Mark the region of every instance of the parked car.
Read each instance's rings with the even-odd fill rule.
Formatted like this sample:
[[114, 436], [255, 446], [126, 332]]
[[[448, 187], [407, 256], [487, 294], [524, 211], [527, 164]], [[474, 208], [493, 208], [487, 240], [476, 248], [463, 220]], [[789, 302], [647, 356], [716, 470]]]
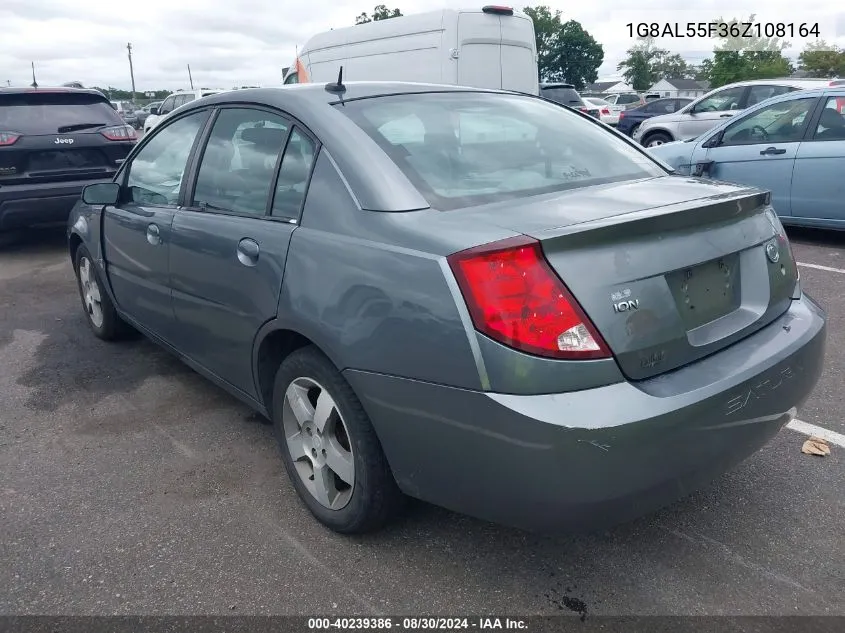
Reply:
[[632, 109], [620, 112], [617, 125], [617, 129], [627, 135], [632, 136], [641, 123], [645, 120], [656, 116], [674, 113], [688, 104], [691, 103], [692, 99], [686, 98], [664, 98], [652, 101]]
[[620, 116], [611, 112], [611, 104], [602, 99], [594, 97], [585, 97], [584, 102], [598, 110], [598, 117], [603, 123], [614, 126], [617, 125]]
[[658, 93], [647, 93], [643, 95], [643, 99], [646, 103], [657, 100], [662, 98], [662, 96]]
[[135, 131], [120, 118], [104, 95], [94, 90], [61, 87], [57, 88], [0, 88], [0, 233], [47, 223], [64, 222], [86, 183], [110, 181], [135, 142]]
[[110, 101], [112, 106], [123, 120], [134, 129], [140, 129], [138, 122], [138, 118], [135, 112], [136, 108], [132, 102], [128, 101]]
[[296, 59], [287, 70], [283, 79], [284, 84], [315, 82], [322, 84], [336, 80], [340, 67], [345, 68], [346, 78], [352, 80], [433, 82], [457, 85], [510, 90], [537, 95], [538, 89], [538, 71], [534, 23], [528, 15], [503, 5], [488, 5], [475, 8], [441, 9], [325, 31], [314, 35], [301, 47]]
[[192, 101], [223, 92], [223, 89], [211, 89], [204, 88], [196, 90], [180, 90], [168, 96], [159, 107], [152, 107], [149, 114], [144, 121], [143, 128], [145, 135], [156, 126], [161, 119], [183, 105]]
[[674, 113], [656, 116], [641, 124], [632, 137], [645, 146], [650, 147], [677, 140], [688, 140], [699, 136], [729, 118], [749, 107], [775, 96], [793, 91], [823, 87], [827, 85], [828, 80], [818, 79], [769, 79], [738, 82], [718, 88], [697, 99]]
[[536, 96], [439, 85], [368, 82], [236, 91], [196, 100], [166, 118], [138, 145], [112, 183], [87, 187], [68, 224], [69, 248], [88, 325], [96, 336], [110, 341], [132, 326], [175, 353], [204, 375], [272, 420], [287, 473], [306, 507], [324, 524], [344, 534], [375, 529], [400, 510], [403, 493], [484, 519], [536, 529], [592, 527], [637, 516], [694, 490], [753, 453], [780, 431], [809, 395], [822, 370], [827, 317], [802, 290], [787, 237], [761, 189], [673, 176], [644, 150], [598, 122]]
[[152, 108], [158, 108], [162, 105], [162, 101], [154, 101], [135, 111], [138, 118], [140, 128], [144, 128], [143, 127], [146, 120], [151, 114]]
[[600, 118], [600, 109], [585, 102], [579, 94], [573, 85], [562, 83], [540, 83], [540, 95], [544, 98], [591, 115], [596, 119]]
[[820, 90], [794, 92], [770, 99], [744, 112], [692, 141], [671, 143], [649, 149], [652, 153], [682, 174], [707, 176], [720, 180], [750, 185], [771, 191], [772, 205], [784, 224], [845, 229], [845, 209], [842, 192], [842, 179], [845, 174], [845, 117], [840, 106], [845, 100], [845, 87]]

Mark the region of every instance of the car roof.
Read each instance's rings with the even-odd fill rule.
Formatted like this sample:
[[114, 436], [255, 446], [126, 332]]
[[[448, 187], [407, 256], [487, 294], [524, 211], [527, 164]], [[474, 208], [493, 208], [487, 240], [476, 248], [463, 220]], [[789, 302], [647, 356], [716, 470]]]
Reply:
[[541, 83], [540, 86], [541, 89], [548, 88], [564, 88], [575, 89], [575, 86], [573, 84], [563, 83]]
[[88, 94], [105, 98], [104, 94], [98, 90], [85, 88], [61, 87], [41, 87], [37, 88], [27, 87], [0, 87], [0, 94], [18, 94], [57, 93], [80, 94]]

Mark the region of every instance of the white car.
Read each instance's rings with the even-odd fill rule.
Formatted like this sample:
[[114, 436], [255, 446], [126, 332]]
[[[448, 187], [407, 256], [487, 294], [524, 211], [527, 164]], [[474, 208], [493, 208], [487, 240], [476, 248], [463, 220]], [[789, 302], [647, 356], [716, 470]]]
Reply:
[[603, 99], [594, 97], [583, 97], [583, 99], [587, 104], [598, 107], [599, 111], [599, 118], [603, 123], [614, 126], [618, 125], [619, 117], [619, 113], [613, 111], [609, 102]]
[[786, 79], [749, 80], [726, 85], [712, 91], [673, 113], [653, 117], [643, 121], [633, 134], [633, 139], [646, 147], [652, 147], [675, 141], [686, 141], [697, 137], [749, 107], [775, 96], [798, 90], [828, 87], [828, 79]]
[[144, 122], [144, 133], [145, 135], [156, 126], [161, 119], [172, 111], [185, 104], [200, 98], [224, 92], [224, 89], [199, 89], [185, 91], [181, 90], [171, 94], [164, 100], [160, 107], [151, 109], [151, 113]]

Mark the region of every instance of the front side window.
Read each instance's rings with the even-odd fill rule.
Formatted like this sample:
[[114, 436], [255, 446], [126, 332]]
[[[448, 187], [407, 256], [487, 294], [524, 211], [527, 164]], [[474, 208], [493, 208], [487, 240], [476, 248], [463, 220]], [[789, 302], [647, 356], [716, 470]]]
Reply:
[[216, 120], [201, 160], [192, 205], [210, 210], [257, 216], [265, 216], [277, 160], [288, 135], [289, 123], [280, 116], [263, 111], [244, 108], [223, 109]]
[[147, 143], [134, 158], [130, 166], [126, 184], [128, 195], [128, 201], [138, 204], [145, 204], [157, 206], [173, 206], [178, 204], [181, 185], [189, 155], [196, 137], [206, 120], [207, 112], [202, 111], [176, 120], [155, 131]]
[[159, 111], [161, 115], [166, 114], [170, 112], [174, 109], [174, 103], [176, 97], [172, 96], [165, 99]]
[[[659, 176], [667, 174], [654, 161], [608, 131], [568, 110], [542, 100], [524, 96], [467, 92], [398, 95], [350, 101], [338, 108], [375, 140], [435, 208], [445, 210], [612, 182]], [[412, 129], [415, 133], [400, 137], [399, 131]]]
[[845, 96], [828, 98], [820, 117], [813, 136], [813, 140], [845, 140]]
[[722, 139], [721, 145], [796, 142], [801, 140], [807, 120], [809, 114], [816, 102], [816, 98], [805, 98], [779, 102], [762, 108], [756, 112], [733, 123], [727, 127]]
[[704, 99], [695, 106], [695, 112], [713, 112], [739, 110], [743, 94], [746, 89], [745, 87], [735, 87], [720, 91]]
[[295, 72], [291, 74], [285, 79], [284, 84], [294, 84], [299, 83], [298, 73], [296, 72]]

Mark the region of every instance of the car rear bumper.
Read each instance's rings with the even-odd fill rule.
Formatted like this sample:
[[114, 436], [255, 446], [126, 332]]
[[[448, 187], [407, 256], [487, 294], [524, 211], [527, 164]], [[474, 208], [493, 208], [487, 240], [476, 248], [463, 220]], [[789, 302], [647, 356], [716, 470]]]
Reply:
[[67, 221], [68, 215], [81, 194], [82, 190], [86, 185], [112, 181], [110, 176], [100, 179], [54, 183], [46, 183], [0, 186], [0, 231], [14, 230], [43, 224], [62, 223]]
[[409, 495], [470, 515], [531, 530], [596, 529], [631, 519], [681, 498], [708, 483], [758, 450], [793, 418], [814, 387], [822, 370], [826, 334], [825, 313], [806, 295], [773, 324], [717, 354], [664, 375], [635, 383], [625, 382], [579, 392], [525, 396], [479, 392], [351, 370], [344, 372], [371, 418], [400, 487]]

